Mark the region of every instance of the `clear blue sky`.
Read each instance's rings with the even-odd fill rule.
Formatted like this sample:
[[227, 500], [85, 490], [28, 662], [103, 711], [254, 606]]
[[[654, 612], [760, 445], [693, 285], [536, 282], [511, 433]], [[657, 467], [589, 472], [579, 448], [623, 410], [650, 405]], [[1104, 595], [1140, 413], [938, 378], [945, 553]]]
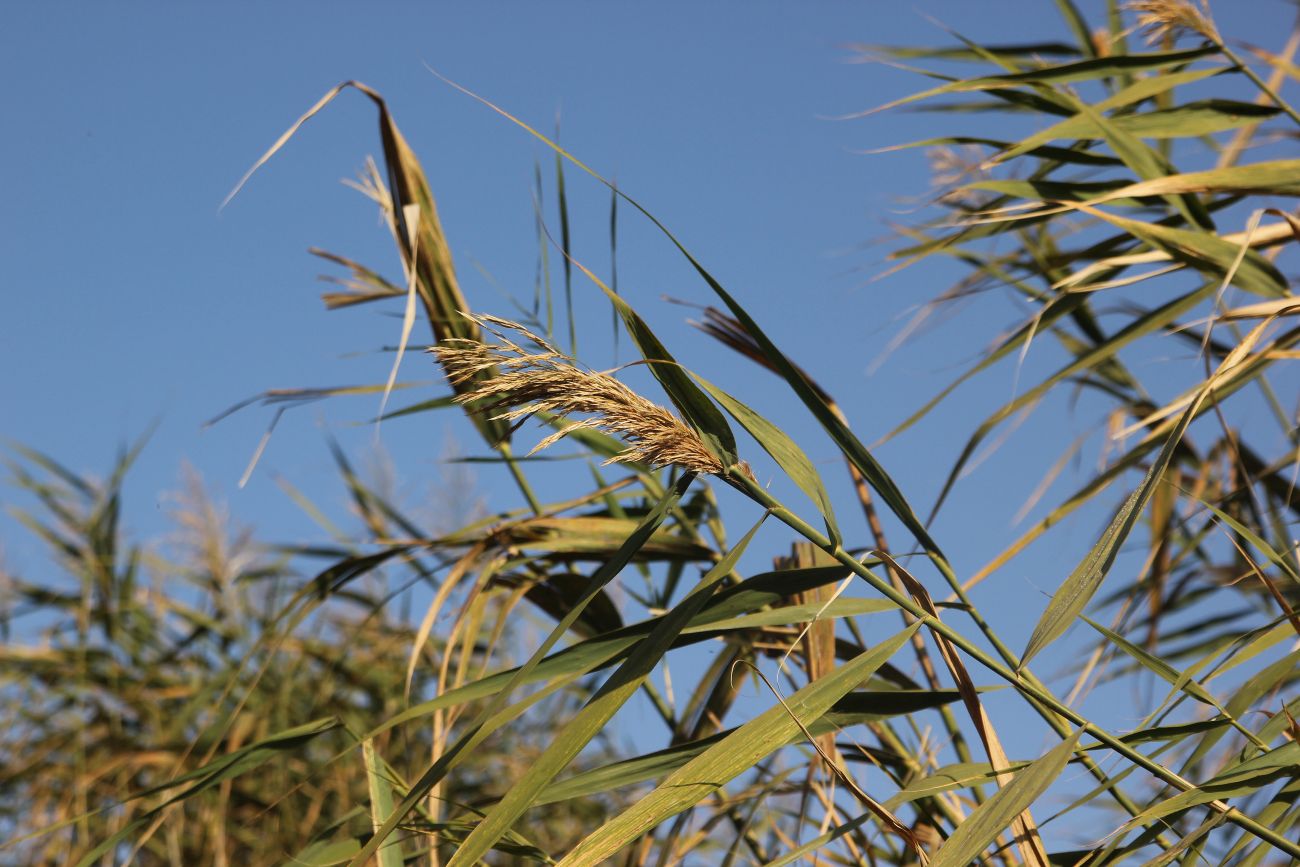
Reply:
[[[146, 536], [166, 529], [164, 491], [176, 487], [182, 461], [192, 462], [262, 538], [307, 542], [322, 535], [275, 486], [278, 473], [342, 516], [344, 500], [325, 443], [332, 434], [358, 455], [370, 448], [377, 398], [355, 398], [298, 409], [284, 419], [248, 487], [234, 487], [271, 415], [255, 408], [201, 432], [202, 421], [266, 388], [383, 382], [392, 357], [374, 350], [397, 341], [396, 307], [324, 312], [315, 275], [328, 270], [305, 250], [317, 245], [399, 275], [392, 245], [369, 203], [343, 185], [379, 147], [373, 106], [352, 92], [310, 123], [223, 213], [216, 207], [246, 169], [304, 109], [337, 82], [356, 78], [382, 91], [428, 173], [470, 303], [483, 311], [512, 314], [498, 288], [530, 298], [538, 252], [531, 196], [534, 161], [552, 158], [524, 133], [428, 73], [425, 63], [544, 129], [561, 113], [563, 144], [653, 210], [750, 309], [780, 344], [838, 396], [867, 442], [884, 433], [948, 380], [1017, 312], [996, 298], [979, 301], [868, 376], [868, 369], [912, 309], [952, 283], [961, 272], [935, 262], [874, 283], [886, 247], [872, 246], [930, 182], [921, 151], [866, 156], [861, 151], [939, 134], [952, 126], [944, 116], [895, 112], [849, 123], [829, 120], [923, 88], [927, 80], [877, 64], [849, 64], [845, 43], [931, 44], [948, 40], [925, 13], [981, 42], [1045, 40], [1065, 35], [1052, 2], [918, 0], [914, 3], [516, 3], [6, 4], [0, 14], [0, 66], [6, 82], [0, 248], [5, 283], [0, 312], [0, 436], [45, 450], [78, 470], [104, 472], [116, 448], [161, 421], [128, 490], [128, 525]], [[766, 374], [714, 347], [684, 324], [684, 310], [659, 301], [664, 294], [707, 304], [712, 297], [663, 240], [624, 209], [618, 261], [621, 289], [683, 361], [786, 426], [836, 476], [834, 453]], [[978, 567], [1015, 537], [1011, 518], [1067, 440], [1099, 419], [1089, 403], [1070, 417], [1062, 404], [1048, 408], [962, 483], [935, 532], [962, 572]], [[878, 453], [918, 509], [926, 511], [970, 428], [1014, 388], [1012, 368], [1003, 366], [956, 396], [942, 412]], [[1069, 527], [1052, 551], [1033, 551], [981, 587], [977, 598], [1013, 646], [1023, 641], [1046, 598], [1100, 529], [1095, 511]], [[450, 414], [385, 424], [382, 436], [409, 498], [427, 497], [449, 440], [472, 452], [478, 446]], [[600, 274], [608, 273], [607, 192], [570, 172], [576, 254]], [[1222, 29], [1271, 44], [1268, 21], [1285, 28], [1291, 15], [1281, 0], [1216, 4]], [[576, 284], [594, 367], [611, 364], [607, 307], [593, 287]], [[5, 563], [30, 577], [45, 567], [43, 554], [0, 516]], [[417, 396], [445, 393], [431, 364], [412, 354], [401, 378], [429, 383]], [[1030, 358], [1029, 379], [1053, 361], [1046, 354]], [[842, 515], [853, 514], [848, 486], [838, 485]]]
[[[782, 344], [860, 412], [857, 422], [871, 438], [897, 421], [985, 339], [901, 357], [869, 380], [864, 371], [896, 329], [899, 313], [927, 299], [956, 275], [930, 268], [869, 285], [884, 249], [868, 248], [929, 184], [921, 152], [865, 157], [859, 151], [934, 134], [936, 117], [901, 113], [854, 122], [827, 121], [923, 86], [917, 77], [876, 65], [846, 65], [850, 42], [928, 43], [944, 38], [921, 9], [980, 39], [1003, 38], [985, 9], [1014, 10], [1023, 33], [1042, 37], [1062, 31], [1049, 3], [948, 4], [912, 8], [882, 3], [663, 5], [651, 12], [629, 4], [437, 5], [292, 4], [6, 5], [0, 30], [0, 64], [12, 85], [0, 155], [8, 171], [0, 246], [5, 264], [0, 434], [55, 454], [78, 470], [103, 470], [117, 447], [162, 420], [134, 476], [129, 514], [140, 531], [156, 530], [148, 500], [174, 485], [181, 460], [192, 461], [244, 519], [289, 537], [313, 531], [273, 484], [277, 472], [315, 494], [336, 497], [325, 432], [365, 449], [370, 434], [351, 425], [372, 416], [378, 401], [360, 398], [297, 410], [283, 422], [247, 489], [232, 490], [270, 415], [250, 410], [202, 433], [200, 423], [236, 401], [268, 388], [382, 382], [390, 357], [372, 351], [396, 340], [397, 322], [377, 307], [327, 314], [317, 299], [323, 265], [304, 251], [319, 245], [398, 275], [394, 252], [369, 203], [339, 183], [378, 150], [374, 109], [351, 92], [315, 120], [219, 215], [216, 206], [257, 156], [328, 87], [353, 77], [381, 90], [427, 168], [471, 303], [482, 310], [512, 312], [494, 283], [520, 297], [531, 296], [537, 252], [530, 190], [535, 160], [551, 158], [525, 134], [429, 74], [426, 63], [543, 128], [561, 113], [563, 144], [650, 206], [757, 314]], [[708, 302], [708, 292], [646, 224], [625, 212], [620, 240], [621, 288], [680, 355], [701, 370], [762, 404], [772, 382], [696, 336], [662, 294]], [[570, 177], [576, 250], [597, 272], [608, 273], [607, 193], [577, 175]], [[386, 426], [383, 441], [409, 479], [421, 476], [443, 449], [444, 419]], [[890, 463], [925, 503], [938, 468], [909, 462], [907, 452], [953, 449], [957, 444], [928, 438], [923, 449], [899, 448]], [[591, 327], [604, 333], [607, 311], [591, 286], [578, 286]], [[418, 355], [404, 366], [404, 379], [437, 380]], [[13, 567], [35, 565], [13, 533], [6, 532]]]

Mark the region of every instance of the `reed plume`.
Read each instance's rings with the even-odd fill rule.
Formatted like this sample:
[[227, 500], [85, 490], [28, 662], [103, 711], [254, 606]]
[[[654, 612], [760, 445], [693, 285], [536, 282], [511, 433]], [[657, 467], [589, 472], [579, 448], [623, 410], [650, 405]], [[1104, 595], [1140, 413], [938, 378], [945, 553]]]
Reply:
[[[462, 404], [480, 404], [475, 411], [496, 412], [491, 418], [515, 422], [544, 411], [560, 418], [584, 416], [563, 429], [546, 436], [529, 454], [545, 449], [579, 427], [602, 430], [623, 439], [627, 448], [604, 463], [641, 462], [657, 468], [673, 464], [698, 473], [719, 474], [725, 469], [696, 433], [669, 410], [640, 396], [610, 374], [580, 368], [576, 361], [522, 325], [496, 316], [464, 314], [497, 337], [497, 344], [461, 338], [446, 339], [428, 350], [437, 356], [450, 382], [456, 386], [471, 382], [478, 374], [495, 369], [495, 374], [455, 398]], [[513, 331], [535, 348], [527, 348], [506, 334]]]
[[1132, 0], [1124, 6], [1129, 11], [1136, 13], [1138, 27], [1145, 31], [1148, 43], [1153, 44], [1164, 41], [1167, 36], [1175, 38], [1181, 33], [1190, 32], [1198, 34], [1218, 44], [1221, 39], [1210, 15], [1208, 5], [1202, 0], [1201, 9], [1188, 0]]

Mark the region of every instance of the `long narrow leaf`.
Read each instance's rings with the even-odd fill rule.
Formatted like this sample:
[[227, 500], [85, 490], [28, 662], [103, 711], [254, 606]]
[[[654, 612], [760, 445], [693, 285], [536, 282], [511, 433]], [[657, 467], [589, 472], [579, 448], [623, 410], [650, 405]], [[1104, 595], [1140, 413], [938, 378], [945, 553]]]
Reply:
[[771, 708], [670, 775], [650, 794], [589, 835], [559, 863], [564, 867], [598, 864], [628, 843], [666, 819], [690, 807], [753, 766], [761, 758], [789, 741], [799, 730], [799, 723], [806, 725], [827, 711], [835, 701], [861, 683], [902, 647], [919, 625], [914, 624], [829, 674], [802, 688], [781, 705]]

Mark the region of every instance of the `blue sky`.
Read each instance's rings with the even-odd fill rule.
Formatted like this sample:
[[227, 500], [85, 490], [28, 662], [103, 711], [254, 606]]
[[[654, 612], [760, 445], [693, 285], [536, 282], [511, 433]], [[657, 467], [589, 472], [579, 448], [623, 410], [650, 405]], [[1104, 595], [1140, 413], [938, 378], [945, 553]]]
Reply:
[[[625, 4], [388, 6], [280, 4], [6, 7], [0, 61], [10, 82], [12, 130], [0, 143], [9, 176], [0, 243], [9, 287], [3, 309], [2, 433], [88, 471], [106, 468], [116, 447], [160, 423], [133, 479], [135, 527], [155, 530], [147, 500], [174, 485], [181, 460], [191, 461], [247, 521], [290, 537], [313, 530], [275, 488], [276, 473], [321, 496], [335, 496], [325, 434], [366, 448], [371, 435], [353, 425], [372, 416], [377, 403], [365, 397], [297, 410], [282, 423], [248, 488], [232, 490], [270, 415], [250, 410], [204, 432], [200, 424], [234, 402], [269, 388], [381, 382], [390, 358], [373, 350], [397, 340], [392, 310], [323, 311], [316, 276], [328, 269], [305, 250], [319, 246], [398, 274], [391, 244], [366, 200], [342, 185], [379, 146], [370, 102], [349, 92], [309, 125], [220, 215], [216, 206], [253, 161], [309, 104], [342, 79], [358, 78], [386, 94], [401, 128], [425, 162], [469, 299], [479, 309], [510, 314], [502, 292], [531, 297], [538, 251], [530, 189], [536, 160], [551, 174], [550, 155], [515, 127], [430, 75], [426, 63], [548, 131], [560, 115], [562, 143], [652, 209], [758, 315], [787, 350], [866, 414], [859, 422], [869, 437], [885, 431], [988, 337], [904, 355], [869, 379], [865, 373], [906, 312], [956, 277], [936, 267], [868, 285], [886, 248], [862, 246], [885, 235], [929, 184], [921, 152], [869, 156], [856, 152], [934, 134], [934, 116], [900, 113], [847, 123], [826, 119], [881, 103], [924, 84], [912, 75], [872, 64], [852, 65], [846, 42], [928, 43], [943, 37], [921, 10], [871, 3], [826, 3], [808, 10], [780, 4], [662, 6], [653, 13]], [[707, 291], [648, 225], [624, 212], [619, 242], [621, 288], [683, 358], [723, 384], [772, 384], [694, 335], [662, 294], [707, 303]], [[608, 196], [593, 181], [570, 176], [575, 248], [598, 273], [608, 273]], [[426, 418], [410, 426], [386, 425], [383, 441], [408, 477], [418, 478], [443, 451], [447, 420]], [[995, 23], [970, 4], [937, 3], [923, 9], [975, 38], [998, 39]], [[1026, 35], [1061, 33], [1049, 4], [1011, 4]], [[578, 286], [578, 299], [589, 328], [604, 335], [608, 315], [593, 286]], [[935, 466], [909, 467], [901, 450], [896, 471], [930, 486]], [[404, 379], [434, 381], [433, 370], [418, 356], [406, 361]], [[5, 532], [13, 567], [32, 564], [21, 542]]]
[[[316, 275], [330, 270], [305, 251], [319, 246], [399, 275], [394, 250], [370, 203], [343, 185], [379, 147], [372, 104], [351, 92], [310, 123], [223, 212], [216, 207], [247, 168], [301, 112], [340, 80], [359, 79], [383, 93], [429, 176], [471, 305], [509, 317], [507, 294], [530, 299], [539, 255], [530, 188], [537, 161], [547, 174], [546, 219], [555, 225], [551, 156], [526, 134], [430, 74], [427, 64], [549, 132], [560, 117], [562, 144], [655, 212], [752, 312], [780, 345], [835, 393], [868, 443], [907, 416], [1020, 314], [1000, 298], [982, 299], [869, 372], [910, 311], [962, 276], [951, 264], [931, 263], [882, 279], [883, 238], [926, 194], [930, 177], [921, 151], [866, 156], [862, 151], [940, 134], [950, 122], [940, 115], [894, 112], [854, 121], [830, 120], [923, 88], [926, 79], [878, 64], [852, 64], [848, 43], [930, 44], [949, 41], [927, 14], [979, 41], [1046, 40], [1066, 36], [1052, 3], [923, 1], [803, 4], [355, 4], [351, 3], [7, 5], [0, 14], [0, 67], [9, 85], [0, 163], [6, 167], [0, 241], [6, 287], [0, 306], [0, 436], [44, 450], [80, 471], [105, 472], [117, 447], [159, 423], [128, 489], [128, 524], [144, 536], [166, 530], [165, 495], [188, 460], [263, 538], [305, 542], [323, 535], [275, 485], [283, 476], [341, 517], [345, 503], [326, 445], [332, 435], [358, 456], [371, 449], [378, 398], [353, 398], [297, 409], [284, 419], [246, 489], [235, 486], [271, 415], [253, 408], [203, 431], [203, 421], [266, 388], [383, 382], [392, 357], [375, 350], [397, 340], [396, 307], [325, 312]], [[831, 475], [839, 475], [833, 451], [768, 376], [696, 335], [663, 294], [707, 304], [712, 297], [662, 238], [625, 208], [620, 215], [618, 267], [621, 290], [684, 362], [784, 425]], [[962, 572], [977, 568], [1015, 537], [1012, 516], [1068, 441], [1099, 419], [1087, 401], [1071, 416], [1064, 401], [1045, 410], [961, 484], [935, 532]], [[1001, 367], [958, 394], [936, 416], [880, 450], [879, 456], [920, 511], [927, 509], [969, 430], [1016, 387], [1011, 367]], [[1033, 551], [980, 587], [978, 599], [1013, 646], [1021, 645], [1051, 591], [1100, 529], [1095, 511], [1066, 528], [1052, 551]], [[449, 414], [384, 424], [381, 442], [399, 469], [399, 489], [413, 501], [437, 495], [438, 461], [452, 449], [475, 452], [472, 434]], [[609, 272], [608, 193], [570, 171], [576, 255], [600, 275]], [[609, 367], [608, 308], [593, 286], [575, 287], [587, 363]], [[1289, 24], [1287, 4], [1264, 0], [1216, 7], [1222, 29], [1269, 43], [1266, 20]], [[43, 554], [0, 516], [5, 565], [29, 576], [45, 568]], [[410, 400], [445, 392], [431, 364], [419, 354], [406, 358], [401, 378], [426, 383]], [[835, 489], [844, 516], [853, 513], [849, 490]], [[969, 118], [973, 135], [989, 121]]]

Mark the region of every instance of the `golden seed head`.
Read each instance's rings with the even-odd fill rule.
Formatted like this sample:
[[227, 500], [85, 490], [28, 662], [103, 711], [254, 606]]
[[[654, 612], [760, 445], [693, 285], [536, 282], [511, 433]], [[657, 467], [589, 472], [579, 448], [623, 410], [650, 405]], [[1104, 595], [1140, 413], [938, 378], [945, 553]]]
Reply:
[[[446, 339], [429, 350], [437, 356], [450, 381], [457, 386], [472, 382], [479, 373], [495, 369], [495, 374], [456, 398], [459, 403], [483, 403], [477, 411], [501, 411], [492, 417], [513, 422], [542, 411], [564, 418], [577, 414], [585, 417], [543, 439], [529, 453], [534, 453], [558, 441], [571, 431], [580, 428], [601, 429], [624, 440], [626, 449], [604, 463], [641, 462], [656, 467], [675, 465], [697, 472], [719, 474], [725, 467], [708, 449], [698, 434], [667, 409], [640, 396], [611, 375], [579, 368], [574, 360], [520, 324], [494, 316], [466, 314], [500, 341], [492, 344], [466, 339]], [[517, 341], [518, 337], [533, 346], [527, 349]]]
[[1124, 5], [1127, 10], [1136, 13], [1138, 27], [1145, 30], [1148, 43], [1156, 43], [1168, 36], [1175, 38], [1183, 32], [1196, 33], [1217, 42], [1221, 40], [1210, 15], [1208, 5], [1202, 0], [1200, 9], [1189, 0], [1131, 0]]

